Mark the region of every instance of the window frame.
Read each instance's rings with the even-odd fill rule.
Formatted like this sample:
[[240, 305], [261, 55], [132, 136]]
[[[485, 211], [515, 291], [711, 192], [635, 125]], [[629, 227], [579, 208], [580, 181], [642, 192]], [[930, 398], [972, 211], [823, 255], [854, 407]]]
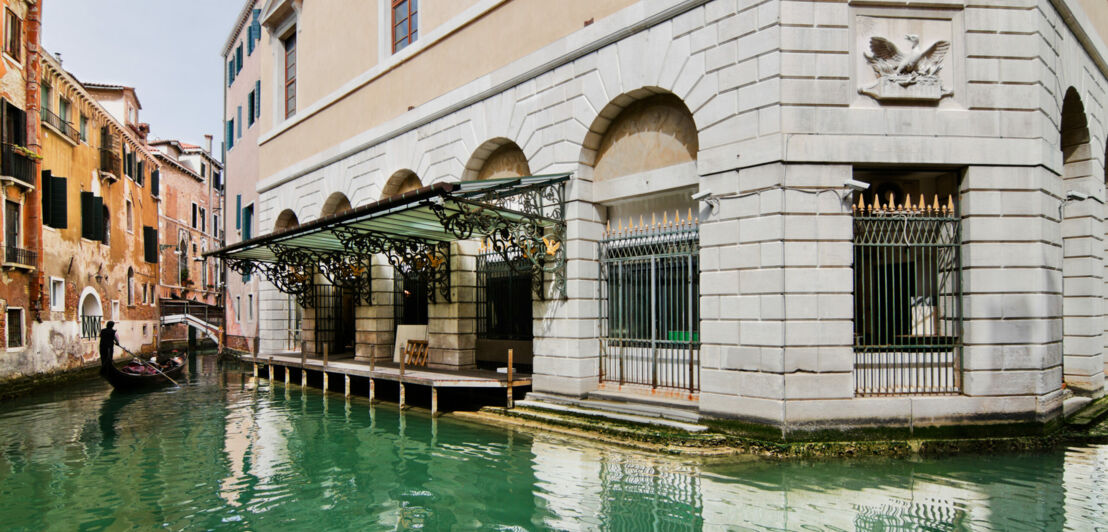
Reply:
[[[16, 15], [10, 8], [5, 8], [4, 35], [3, 52], [18, 63], [22, 63], [22, 48], [23, 31], [22, 24], [23, 20]], [[14, 23], [15, 31], [11, 30]]]
[[[296, 29], [294, 27], [286, 38], [282, 39], [282, 47], [284, 52], [282, 64], [284, 68], [282, 80], [284, 100], [284, 118], [288, 119], [295, 115], [296, 111], [296, 101], [297, 97], [296, 88], [298, 57]], [[290, 74], [290, 65], [289, 61], [290, 56], [292, 57], [291, 70], [291, 77]], [[290, 107], [290, 91], [292, 104]]]
[[80, 140], [88, 145], [88, 127], [90, 122], [88, 116], [83, 113], [80, 113], [79, 117], [79, 126]]
[[[50, 310], [56, 312], [65, 310], [65, 293], [66, 295], [65, 280], [62, 278], [50, 276], [49, 280], [50, 294]], [[55, 299], [55, 286], [59, 285], [60, 283], [61, 289], [60, 298]]]
[[133, 204], [130, 199], [125, 199], [125, 215], [127, 219], [126, 231], [131, 234], [134, 234], [134, 227]]
[[[8, 306], [5, 310], [5, 348], [10, 351], [15, 350], [21, 350], [26, 348], [26, 332], [25, 328], [26, 320], [26, 313], [23, 307], [13, 306]], [[11, 345], [11, 334], [12, 330], [11, 321], [11, 312], [16, 311], [19, 313], [19, 330], [20, 336], [19, 345], [15, 346]]]
[[[396, 54], [417, 41], [419, 37], [419, 13], [418, 0], [392, 0], [390, 3], [390, 11], [389, 18], [390, 22], [389, 33], [388, 33], [391, 44], [392, 53]], [[406, 4], [407, 10], [403, 19], [397, 22], [397, 9], [402, 4]], [[404, 24], [406, 30], [403, 38], [397, 39], [396, 29]], [[413, 15], [415, 15], [415, 24], [412, 23]]]

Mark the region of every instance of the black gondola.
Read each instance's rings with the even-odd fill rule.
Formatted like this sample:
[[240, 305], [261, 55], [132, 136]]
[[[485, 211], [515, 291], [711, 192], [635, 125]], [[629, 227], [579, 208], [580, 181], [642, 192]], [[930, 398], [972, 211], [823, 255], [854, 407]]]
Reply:
[[112, 363], [102, 365], [100, 373], [116, 390], [141, 390], [171, 384], [182, 372], [187, 363], [187, 359], [183, 358], [171, 360], [172, 365], [163, 368], [159, 366], [161, 373], [145, 374], [138, 374], [119, 369]]

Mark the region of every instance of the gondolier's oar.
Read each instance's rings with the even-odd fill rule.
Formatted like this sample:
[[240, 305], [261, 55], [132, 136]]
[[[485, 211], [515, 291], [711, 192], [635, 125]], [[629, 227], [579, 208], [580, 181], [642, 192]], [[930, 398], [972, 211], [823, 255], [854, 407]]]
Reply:
[[142, 364], [148, 366], [153, 369], [164, 377], [176, 386], [180, 387], [179, 383], [167, 375], [159, 368], [155, 365], [144, 360], [120, 345], [121, 346], [117, 346], [126, 353], [130, 355], [134, 359], [138, 361]]

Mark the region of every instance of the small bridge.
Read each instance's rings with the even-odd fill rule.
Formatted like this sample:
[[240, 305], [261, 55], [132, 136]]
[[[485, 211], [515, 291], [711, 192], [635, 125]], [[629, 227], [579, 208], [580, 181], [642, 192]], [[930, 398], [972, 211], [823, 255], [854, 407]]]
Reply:
[[160, 317], [160, 325], [164, 326], [184, 323], [202, 332], [215, 342], [219, 343], [219, 335], [224, 323], [224, 307], [186, 300], [175, 300], [163, 299], [159, 301]]

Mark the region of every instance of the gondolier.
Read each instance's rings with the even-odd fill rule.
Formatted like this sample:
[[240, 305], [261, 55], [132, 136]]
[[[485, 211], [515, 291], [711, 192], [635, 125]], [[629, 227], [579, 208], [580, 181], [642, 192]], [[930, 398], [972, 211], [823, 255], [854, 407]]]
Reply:
[[114, 326], [114, 321], [108, 321], [106, 325], [102, 330], [100, 334], [100, 339], [99, 348], [101, 364], [101, 374], [106, 374], [113, 365], [114, 353], [115, 346], [119, 345], [117, 335]]

